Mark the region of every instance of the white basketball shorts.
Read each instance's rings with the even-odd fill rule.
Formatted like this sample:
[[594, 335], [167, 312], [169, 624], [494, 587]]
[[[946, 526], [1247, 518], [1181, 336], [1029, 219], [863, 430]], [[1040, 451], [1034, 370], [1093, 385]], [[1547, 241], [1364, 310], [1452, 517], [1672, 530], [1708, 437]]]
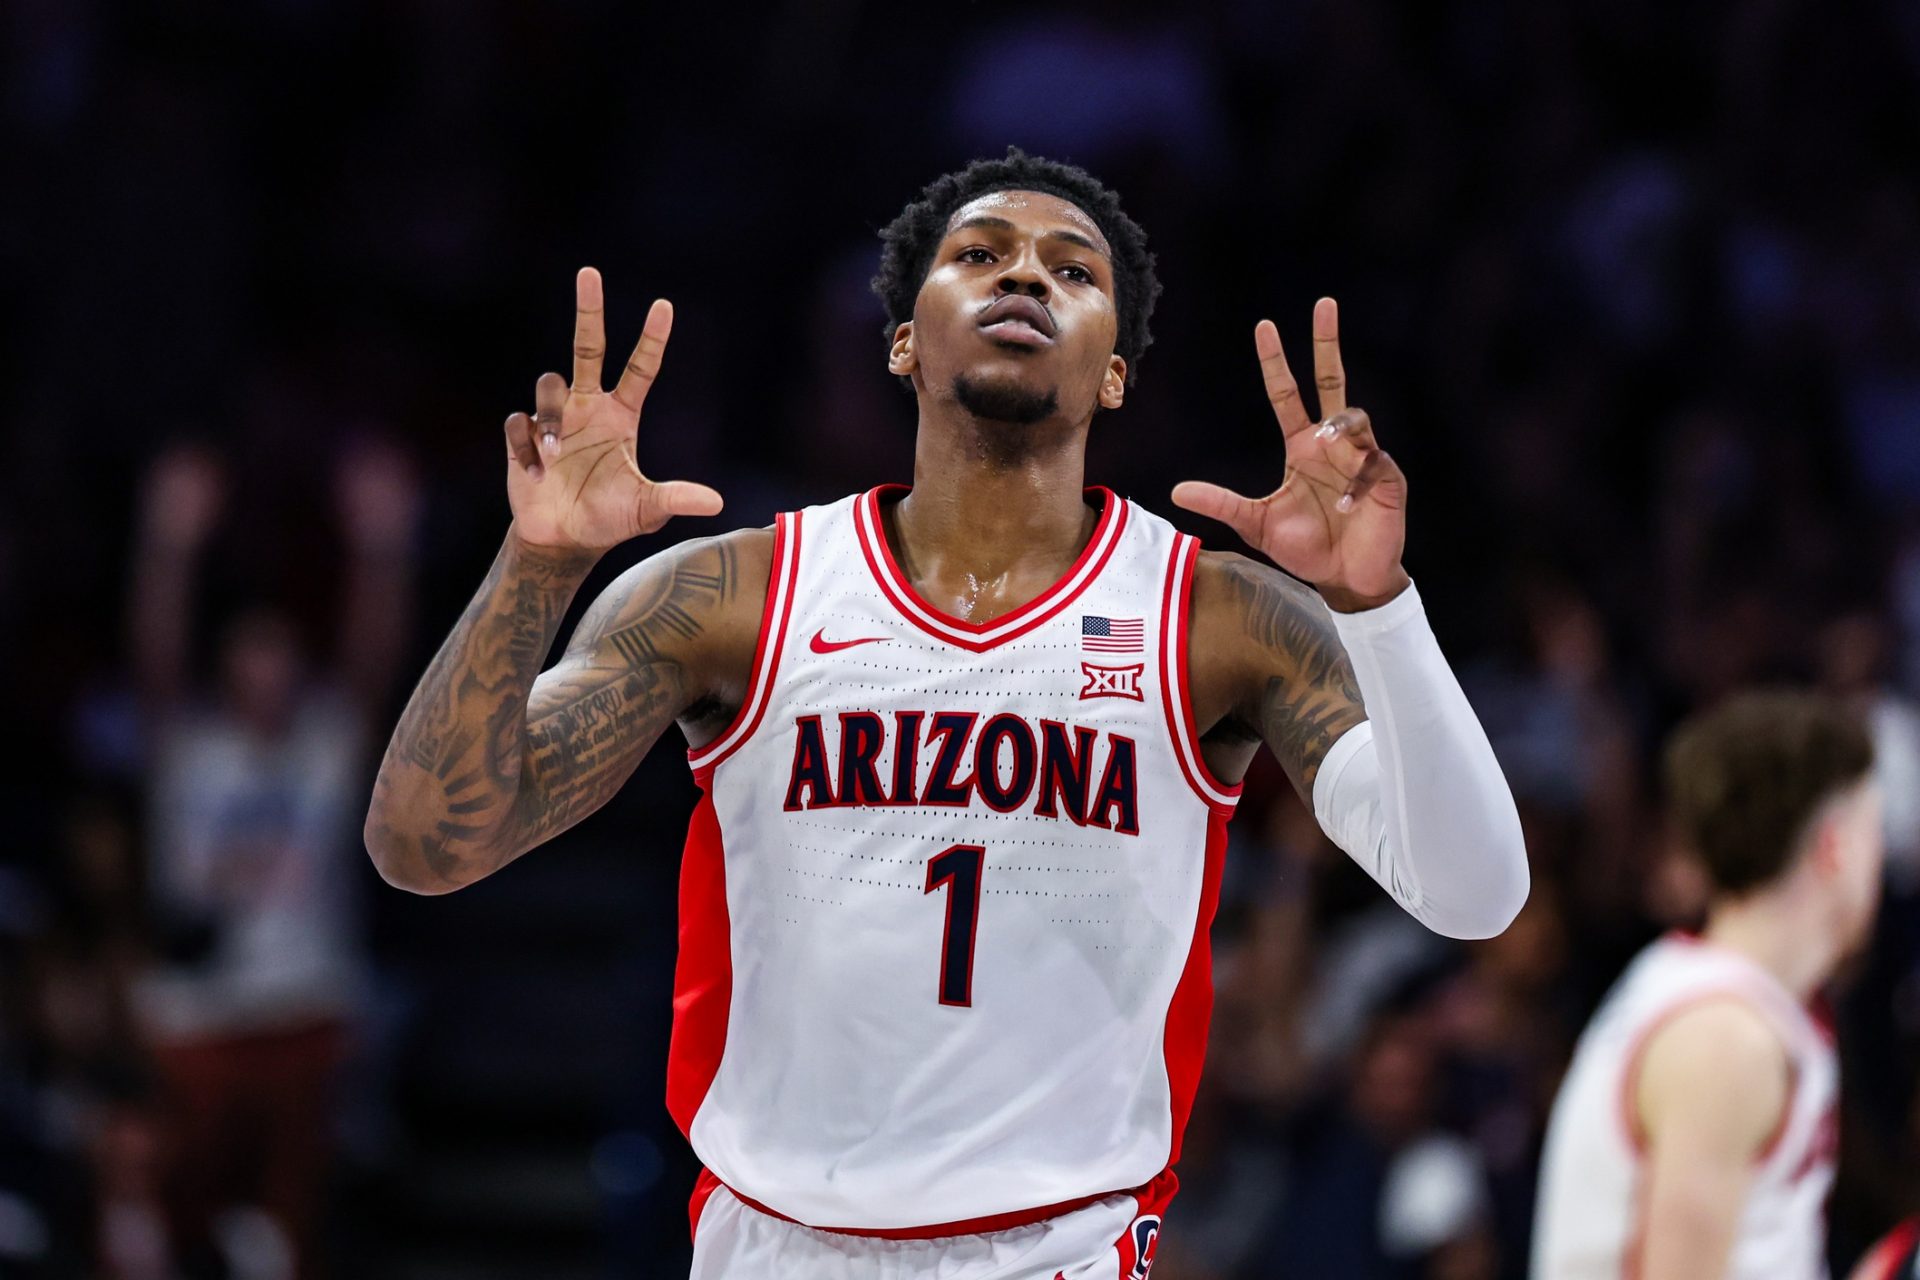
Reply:
[[808, 1280], [1147, 1280], [1159, 1231], [1160, 1214], [1131, 1193], [1116, 1194], [1050, 1219], [989, 1233], [921, 1239], [890, 1239], [817, 1230], [757, 1211], [720, 1186], [709, 1197], [696, 1224], [691, 1280], [765, 1280], [769, 1277], [804, 1277]]

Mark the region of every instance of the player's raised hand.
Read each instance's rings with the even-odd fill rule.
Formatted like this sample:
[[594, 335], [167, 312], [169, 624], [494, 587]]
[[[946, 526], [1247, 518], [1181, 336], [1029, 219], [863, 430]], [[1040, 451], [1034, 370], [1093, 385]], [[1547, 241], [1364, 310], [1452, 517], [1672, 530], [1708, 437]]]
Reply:
[[517, 536], [527, 544], [599, 551], [658, 528], [675, 515], [713, 515], [722, 508], [721, 496], [710, 487], [686, 481], [652, 481], [637, 467], [637, 424], [648, 392], [657, 375], [672, 322], [672, 306], [663, 299], [653, 302], [637, 345], [611, 393], [602, 388], [602, 368], [606, 348], [603, 289], [600, 273], [588, 266], [577, 275], [573, 373], [571, 385], [551, 371], [537, 380], [534, 415], [515, 413], [507, 419], [508, 490]]
[[1406, 476], [1378, 444], [1366, 412], [1347, 405], [1345, 376], [1339, 352], [1337, 306], [1332, 298], [1320, 299], [1313, 314], [1314, 361], [1321, 421], [1316, 424], [1308, 415], [1273, 322], [1261, 319], [1254, 335], [1268, 396], [1283, 432], [1286, 470], [1278, 490], [1255, 499], [1211, 483], [1188, 481], [1174, 487], [1175, 504], [1230, 525], [1241, 537], [1290, 573], [1316, 586], [1339, 608], [1365, 608], [1396, 596], [1408, 580], [1400, 562], [1405, 540]]

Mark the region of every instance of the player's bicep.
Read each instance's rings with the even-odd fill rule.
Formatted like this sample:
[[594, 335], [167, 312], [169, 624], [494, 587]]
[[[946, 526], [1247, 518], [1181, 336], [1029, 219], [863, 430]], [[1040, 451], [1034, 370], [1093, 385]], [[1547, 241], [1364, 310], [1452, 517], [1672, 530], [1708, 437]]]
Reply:
[[1222, 555], [1210, 582], [1195, 586], [1220, 596], [1214, 603], [1220, 614], [1237, 620], [1231, 632], [1237, 652], [1240, 692], [1233, 716], [1263, 740], [1302, 797], [1311, 805], [1314, 779], [1329, 750], [1342, 735], [1367, 718], [1357, 679], [1324, 603], [1312, 589], [1267, 566], [1237, 555]]
[[560, 661], [535, 680], [527, 705], [521, 779], [513, 820], [517, 844], [528, 848], [573, 825], [605, 803], [622, 786], [670, 724], [706, 696], [716, 639], [735, 628], [725, 612], [739, 599], [740, 550], [734, 537], [682, 544], [631, 568], [605, 590], [585, 612]]
[[1789, 1085], [1784, 1050], [1757, 1013], [1736, 999], [1716, 999], [1688, 1010], [1655, 1032], [1643, 1049], [1631, 1102], [1645, 1138], [1646, 1182], [1641, 1271], [1646, 1280], [1678, 1280], [1723, 1274], [1760, 1154], [1788, 1104]]

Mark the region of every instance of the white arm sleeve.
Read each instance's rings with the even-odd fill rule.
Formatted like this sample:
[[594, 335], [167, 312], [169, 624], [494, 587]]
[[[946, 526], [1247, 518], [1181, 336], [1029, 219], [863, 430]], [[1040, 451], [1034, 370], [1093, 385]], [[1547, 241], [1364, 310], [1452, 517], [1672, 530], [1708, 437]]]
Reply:
[[1368, 719], [1342, 735], [1329, 750], [1313, 782], [1313, 809], [1323, 830], [1417, 919], [1435, 931], [1455, 938], [1487, 938], [1502, 932], [1525, 904], [1530, 874], [1517, 810], [1490, 744], [1432, 634], [1415, 588], [1411, 586], [1376, 610], [1331, 615], [1354, 668]]

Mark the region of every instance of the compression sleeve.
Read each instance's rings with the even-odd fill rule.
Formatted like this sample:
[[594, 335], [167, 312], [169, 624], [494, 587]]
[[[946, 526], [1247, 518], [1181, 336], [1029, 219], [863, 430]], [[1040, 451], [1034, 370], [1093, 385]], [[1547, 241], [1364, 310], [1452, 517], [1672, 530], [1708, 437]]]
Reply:
[[1497, 936], [1517, 915], [1529, 891], [1529, 872], [1518, 812], [1489, 742], [1432, 634], [1416, 589], [1410, 584], [1395, 599], [1373, 610], [1331, 615], [1354, 668], [1368, 719], [1339, 737], [1322, 763], [1313, 785], [1313, 810], [1323, 830], [1417, 919], [1440, 934], [1462, 939]]

